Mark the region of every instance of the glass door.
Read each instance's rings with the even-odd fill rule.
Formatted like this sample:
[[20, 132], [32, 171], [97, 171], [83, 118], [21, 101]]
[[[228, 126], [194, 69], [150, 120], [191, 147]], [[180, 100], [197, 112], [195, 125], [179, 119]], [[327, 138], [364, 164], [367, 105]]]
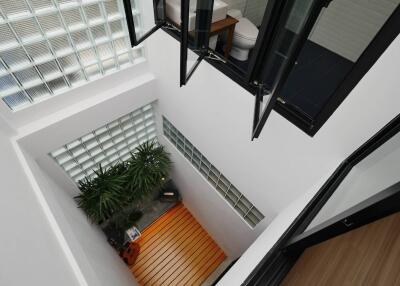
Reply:
[[[253, 70], [250, 80], [258, 86], [258, 92], [256, 96], [255, 110], [254, 114], [253, 139], [258, 137], [268, 117], [278, 98], [279, 90], [282, 89], [284, 83], [292, 68], [296, 64], [295, 59], [320, 12], [327, 2], [318, 0], [288, 0], [284, 1], [271, 1], [267, 7], [267, 13], [259, 33], [263, 35], [260, 39], [261, 43], [256, 43], [256, 48], [257, 58], [252, 62]], [[281, 15], [278, 17], [273, 15]]]
[[[166, 0], [153, 0], [152, 2], [148, 0], [123, 0], [126, 16], [130, 37], [132, 47], [139, 44], [151, 35], [160, 28], [166, 24]], [[145, 8], [150, 8], [151, 5], [154, 12], [154, 17], [155, 25], [150, 28], [146, 28], [146, 26], [143, 22], [143, 15], [147, 9]]]
[[[214, 0], [181, 0], [181, 47], [180, 70], [180, 86], [185, 85], [201, 62], [208, 54], [209, 36], [211, 24], [214, 2]], [[190, 48], [193, 51], [189, 51]]]

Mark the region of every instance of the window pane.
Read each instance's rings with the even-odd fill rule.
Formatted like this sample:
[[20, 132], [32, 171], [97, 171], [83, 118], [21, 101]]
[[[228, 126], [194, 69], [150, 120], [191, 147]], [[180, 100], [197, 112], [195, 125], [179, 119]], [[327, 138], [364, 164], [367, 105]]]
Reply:
[[0, 25], [0, 35], [1, 39], [0, 48], [0, 84], [1, 89], [0, 96], [11, 109], [17, 110], [78, 85], [97, 78], [132, 64], [135, 57], [142, 57], [141, 47], [136, 47], [135, 53], [132, 53], [123, 7], [122, 0], [94, 0], [89, 3], [72, 0], [14, 0], [12, 1], [0, 1], [0, 12], [5, 18]]
[[[355, 63], [370, 43], [400, 2], [399, 0], [391, 1], [357, 1], [333, 0], [328, 7], [323, 9], [312, 29], [301, 51], [280, 95], [286, 103], [291, 105], [307, 114], [310, 118], [315, 118], [353, 67]], [[298, 0], [298, 5], [294, 7], [297, 12], [291, 24], [295, 28], [300, 26], [296, 20], [303, 14], [306, 9]]]
[[[130, 158], [130, 152], [134, 150], [138, 145], [137, 139], [138, 135], [136, 131], [129, 137], [123, 134], [123, 124], [121, 123], [125, 118], [129, 118], [133, 113], [130, 113], [107, 124], [63, 146], [49, 154], [61, 168], [63, 168], [75, 182], [93, 173], [93, 170], [96, 170], [101, 163], [103, 168], [109, 166], [119, 161], [123, 161]], [[142, 128], [153, 138], [156, 138], [156, 130], [146, 130], [146, 126]], [[139, 108], [136, 112], [142, 115], [143, 110]], [[146, 107], [152, 109], [151, 104]]]

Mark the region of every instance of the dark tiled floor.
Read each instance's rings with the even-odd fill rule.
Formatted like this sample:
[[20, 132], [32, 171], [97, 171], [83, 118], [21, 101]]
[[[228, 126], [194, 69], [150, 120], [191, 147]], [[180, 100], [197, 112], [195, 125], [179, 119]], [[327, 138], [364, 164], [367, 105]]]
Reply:
[[148, 202], [141, 207], [140, 209], [143, 213], [142, 217], [135, 223], [136, 227], [141, 231], [156, 220], [163, 214], [173, 207], [177, 202], [162, 202], [156, 199]]
[[352, 62], [325, 48], [310, 41], [307, 41], [302, 50], [299, 56], [297, 63], [288, 78], [282, 93], [282, 97], [289, 103], [298, 107], [312, 117], [315, 117], [331, 96], [340, 83], [351, 69], [353, 65]]

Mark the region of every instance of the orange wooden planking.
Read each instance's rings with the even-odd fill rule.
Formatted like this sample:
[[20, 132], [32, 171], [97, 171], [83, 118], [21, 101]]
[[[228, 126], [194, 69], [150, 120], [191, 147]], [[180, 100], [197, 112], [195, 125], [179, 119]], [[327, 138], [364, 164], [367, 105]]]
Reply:
[[199, 232], [194, 233], [187, 241], [182, 250], [173, 254], [169, 260], [168, 264], [160, 271], [153, 276], [151, 280], [145, 281], [143, 282], [148, 282], [151, 284], [155, 283], [159, 284], [169, 277], [172, 273], [176, 273], [176, 269], [180, 269], [181, 272], [183, 268], [182, 265], [188, 260], [189, 260], [197, 243], [199, 243], [199, 241], [203, 242], [204, 235], [200, 236], [201, 234], [201, 229], [199, 228]]
[[[200, 259], [195, 259], [197, 260], [188, 267], [191, 267], [189, 272], [184, 276], [182, 280], [172, 281], [171, 285], [191, 285], [190, 281], [194, 280], [194, 281], [198, 279], [204, 272], [214, 261], [220, 254], [218, 250], [220, 250], [219, 249], [217, 245], [212, 245], [215, 246], [211, 249], [207, 249], [206, 255], [201, 257]], [[218, 266], [219, 265], [217, 265], [214, 269]]]
[[135, 264], [132, 268], [133, 273], [141, 285], [190, 285], [186, 283], [193, 283], [193, 285], [200, 285], [219, 265], [225, 258], [225, 254], [182, 204], [179, 204], [173, 208], [162, 216], [142, 232], [142, 238], [138, 241], [142, 250]]
[[195, 280], [192, 279], [193, 282], [189, 281], [190, 285], [201, 285], [203, 281], [205, 281], [212, 272], [224, 261], [226, 257], [224, 253], [222, 251], [219, 256], [215, 258], [214, 262], [210, 263], [208, 263], [208, 268], [204, 269], [203, 268], [203, 273], [200, 272], [197, 279]]
[[214, 245], [212, 241], [207, 236], [207, 240], [193, 253], [193, 255], [188, 258], [184, 263], [180, 265], [180, 272], [170, 272], [168, 277], [162, 282], [166, 284], [172, 284], [177, 283], [181, 280], [188, 276], [190, 277], [192, 275], [198, 270], [198, 264], [206, 257], [212, 254], [210, 250]]
[[164, 234], [159, 236], [158, 240], [154, 241], [153, 244], [146, 248], [140, 253], [140, 259], [137, 260], [138, 262], [141, 261], [141, 264], [144, 264], [146, 260], [147, 260], [160, 251], [163, 250], [164, 246], [169, 243], [169, 241], [174, 239], [175, 236], [181, 234], [183, 229], [184, 231], [188, 224], [190, 225], [193, 220], [193, 219], [190, 215], [186, 214], [182, 217], [182, 218], [170, 227]]
[[152, 224], [142, 232], [141, 243], [142, 247], [147, 247], [148, 243], [158, 238], [169, 226], [174, 224], [175, 221], [179, 220], [182, 216], [186, 214], [185, 209], [180, 205], [173, 209], [174, 213], [171, 215], [168, 214], [170, 213], [166, 213], [167, 218], [165, 219], [164, 220], [164, 216], [160, 217], [156, 222]]
[[[139, 279], [143, 276], [147, 275], [148, 273], [153, 271], [154, 268], [153, 263], [160, 264], [166, 259], [174, 253], [181, 244], [183, 242], [187, 241], [190, 236], [189, 232], [178, 228], [179, 232], [174, 237], [168, 238], [171, 240], [162, 242], [162, 249], [160, 249], [144, 263], [141, 267], [142, 271], [138, 274], [137, 278]], [[187, 221], [189, 222], [185, 225], [183, 227], [188, 225], [191, 221]], [[191, 227], [190, 230], [194, 230]]]
[[[151, 251], [154, 247], [154, 242], [155, 242], [161, 238], [162, 238], [164, 234], [168, 233], [171, 227], [175, 227], [182, 223], [181, 219], [185, 219], [185, 217], [190, 217], [187, 213], [183, 212], [178, 213], [177, 212], [175, 216], [171, 217], [170, 221], [163, 226], [164, 225], [159, 225], [158, 227], [151, 231], [152, 232], [148, 235], [144, 234], [144, 236], [142, 233], [142, 236], [138, 242], [140, 243], [141, 247], [141, 254], [147, 253], [148, 251], [148, 247]], [[137, 260], [139, 261], [141, 260], [143, 256], [142, 256]], [[157, 234], [153, 234], [154, 231]]]

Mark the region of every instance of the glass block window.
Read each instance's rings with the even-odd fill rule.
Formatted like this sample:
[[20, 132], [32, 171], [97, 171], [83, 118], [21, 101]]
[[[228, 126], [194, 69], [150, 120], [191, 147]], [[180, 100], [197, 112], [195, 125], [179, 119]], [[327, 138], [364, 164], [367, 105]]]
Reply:
[[49, 154], [64, 170], [76, 183], [86, 176], [91, 177], [95, 176], [94, 170], [98, 169], [100, 163], [102, 167], [108, 167], [120, 161], [124, 161], [130, 158], [130, 153], [134, 151], [136, 147], [145, 142], [151, 140], [156, 140], [156, 128], [152, 106], [149, 104], [115, 120], [63, 146]]
[[[143, 57], [143, 49], [140, 45], [132, 50], [129, 37], [122, 0], [14, 0], [10, 1], [0, 0], [0, 98], [13, 110], [18, 110], [79, 85], [130, 65], [137, 59]], [[139, 17], [139, 12], [133, 11], [134, 17]]]
[[227, 179], [215, 166], [211, 164], [203, 154], [187, 139], [163, 116], [163, 133], [165, 136], [184, 156], [208, 181], [223, 198], [228, 203], [233, 207], [237, 214], [241, 216], [251, 227], [255, 227], [265, 216]]

